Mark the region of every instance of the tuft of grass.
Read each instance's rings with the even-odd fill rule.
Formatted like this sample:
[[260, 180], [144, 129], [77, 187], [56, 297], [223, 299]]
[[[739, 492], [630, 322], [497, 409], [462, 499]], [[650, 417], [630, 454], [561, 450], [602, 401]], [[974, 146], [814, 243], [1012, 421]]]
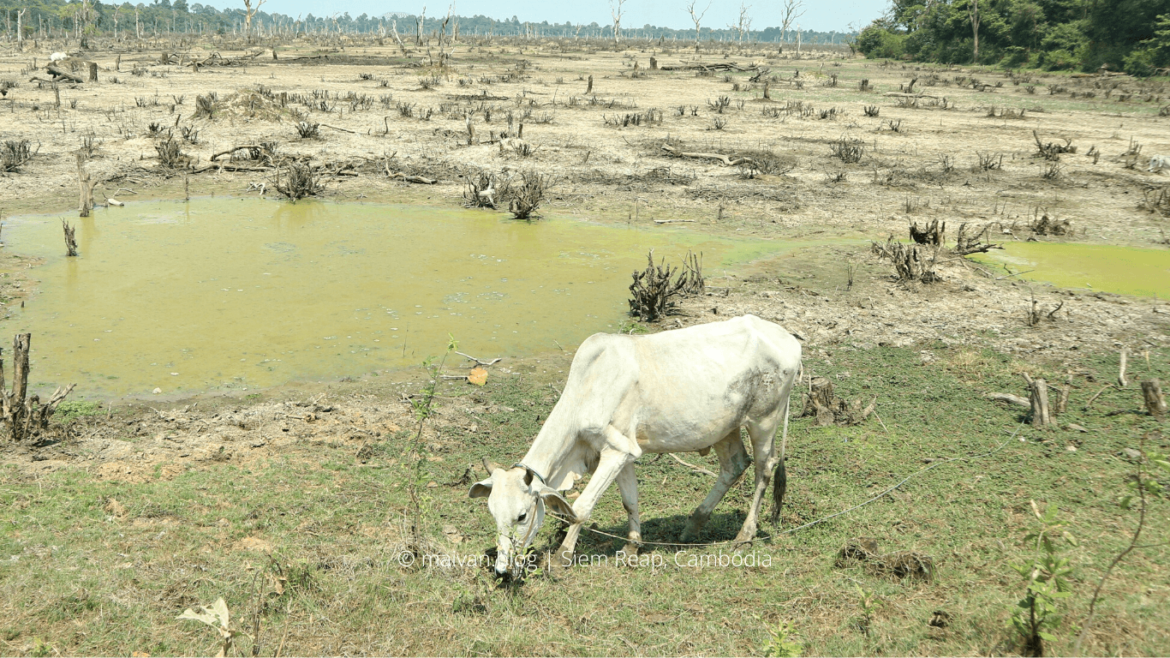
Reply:
[[60, 403], [57, 407], [56, 413], [54, 414], [58, 422], [62, 424], [67, 424], [77, 418], [89, 416], [96, 416], [104, 413], [102, 404], [98, 402], [88, 401], [73, 401], [67, 400]]

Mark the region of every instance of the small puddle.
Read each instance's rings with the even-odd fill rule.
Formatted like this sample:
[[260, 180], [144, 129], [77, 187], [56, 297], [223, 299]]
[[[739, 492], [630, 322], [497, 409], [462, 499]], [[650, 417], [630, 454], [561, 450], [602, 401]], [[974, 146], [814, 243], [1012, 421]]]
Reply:
[[[31, 275], [40, 281], [37, 293], [4, 324], [2, 336], [26, 330], [33, 333], [34, 382], [39, 388], [76, 381], [79, 391], [91, 395], [142, 394], [159, 387], [166, 394], [277, 385], [293, 381], [334, 379], [412, 365], [445, 350], [448, 333], [459, 341], [460, 351], [484, 358], [525, 356], [562, 347], [571, 350], [593, 332], [615, 330], [626, 317], [630, 272], [645, 267], [647, 249], [677, 265], [688, 249], [703, 253], [707, 272], [811, 244], [713, 238], [678, 228], [630, 229], [556, 218], [532, 223], [518, 222], [493, 213], [423, 207], [306, 202], [291, 204], [253, 199], [207, 199], [188, 202], [146, 202], [122, 208], [99, 209], [87, 220], [71, 214], [11, 218], [3, 232], [9, 250], [46, 259]], [[65, 258], [61, 218], [76, 224], [80, 258]]]
[[1011, 272], [1021, 272], [1020, 278], [1051, 283], [1058, 287], [1087, 289], [1143, 297], [1170, 299], [1170, 250], [1070, 243], [1013, 242], [1005, 245], [1005, 250], [996, 250], [976, 257], [982, 262], [995, 265], [1007, 265]]

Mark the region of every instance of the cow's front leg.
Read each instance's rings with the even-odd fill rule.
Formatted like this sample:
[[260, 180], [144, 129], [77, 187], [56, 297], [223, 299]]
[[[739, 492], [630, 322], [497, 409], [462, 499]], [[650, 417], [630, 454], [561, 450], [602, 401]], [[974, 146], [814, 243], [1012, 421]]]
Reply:
[[570, 527], [558, 551], [558, 556], [562, 566], [571, 566], [574, 553], [574, 548], [582, 526], [590, 521], [592, 510], [601, 496], [615, 480], [624, 467], [632, 462], [636, 457], [628, 452], [618, 450], [607, 447], [601, 451], [599, 462], [588, 484], [581, 495], [573, 505], [573, 509], [577, 522]]
[[629, 522], [628, 543], [622, 548], [627, 555], [636, 555], [641, 547], [642, 537], [640, 531], [640, 525], [636, 476], [634, 468], [634, 462], [630, 461], [622, 468], [617, 477], [617, 482], [622, 500], [623, 506], [627, 512]]

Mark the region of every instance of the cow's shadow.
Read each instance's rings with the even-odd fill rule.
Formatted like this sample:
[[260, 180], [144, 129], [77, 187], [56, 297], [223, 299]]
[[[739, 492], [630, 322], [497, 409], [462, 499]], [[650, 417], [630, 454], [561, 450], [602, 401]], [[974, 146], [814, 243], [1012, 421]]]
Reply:
[[[681, 543], [681, 536], [690, 515], [675, 515], [659, 517], [643, 518], [641, 528], [643, 545], [639, 553], [663, 552], [673, 554], [690, 546], [699, 547], [705, 545], [732, 541], [737, 536], [747, 515], [746, 510], [729, 510], [712, 514], [699, 537], [685, 545]], [[580, 555], [613, 556], [625, 546], [629, 526], [624, 522], [616, 524], [583, 528], [576, 545], [576, 553]], [[767, 524], [762, 518], [756, 537], [757, 542], [771, 539]], [[557, 548], [564, 536], [564, 527], [556, 533], [552, 547]]]

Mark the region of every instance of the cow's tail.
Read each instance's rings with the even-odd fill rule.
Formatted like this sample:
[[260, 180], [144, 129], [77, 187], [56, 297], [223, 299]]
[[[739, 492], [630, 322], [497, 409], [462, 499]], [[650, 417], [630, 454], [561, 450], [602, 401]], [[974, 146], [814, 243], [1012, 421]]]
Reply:
[[780, 457], [773, 475], [773, 504], [771, 514], [771, 521], [774, 525], [779, 522], [781, 509], [787, 486], [785, 463], [785, 457], [786, 443], [789, 420], [789, 412], [791, 393], [791, 385], [785, 402], [783, 426], [780, 450]]

